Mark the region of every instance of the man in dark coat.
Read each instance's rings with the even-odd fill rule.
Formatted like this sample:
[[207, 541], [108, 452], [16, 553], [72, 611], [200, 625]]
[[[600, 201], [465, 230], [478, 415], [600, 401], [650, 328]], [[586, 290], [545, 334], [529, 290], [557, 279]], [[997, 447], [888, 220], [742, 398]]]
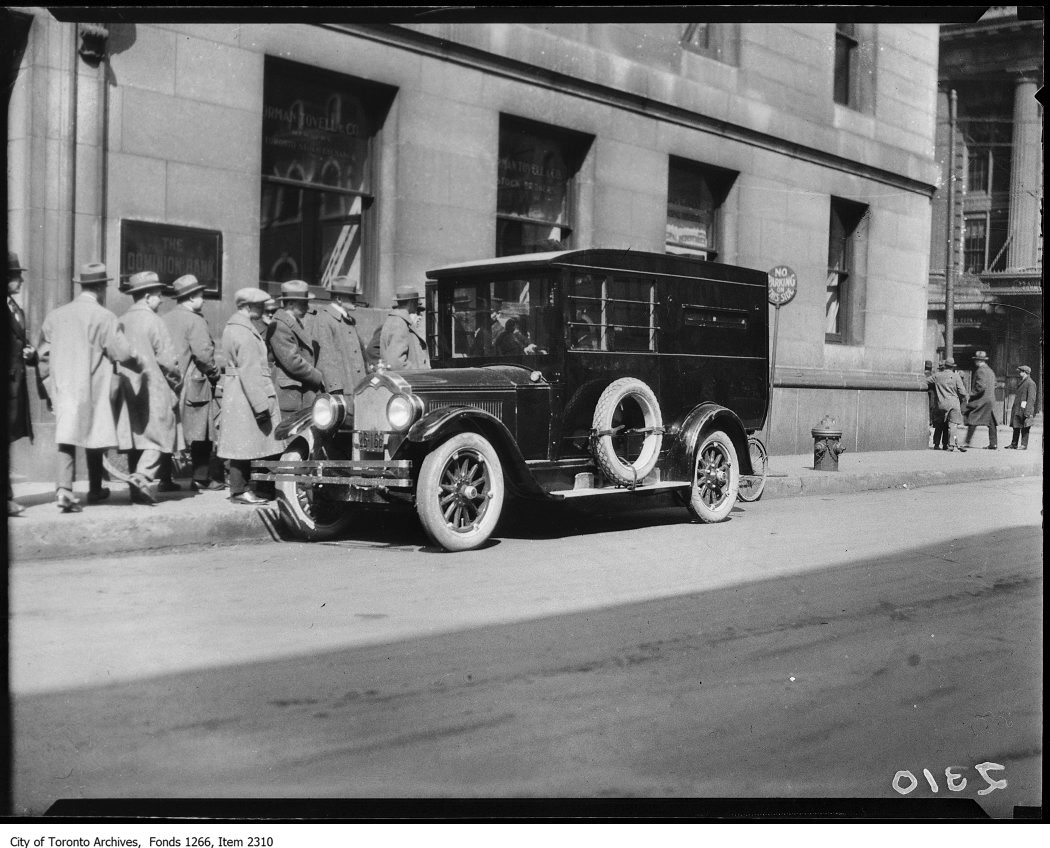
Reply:
[[274, 314], [274, 320], [267, 327], [267, 344], [280, 409], [283, 417], [296, 414], [303, 408], [311, 405], [317, 392], [324, 389], [323, 375], [317, 364], [318, 348], [311, 332], [304, 322], [311, 296], [307, 282], [292, 280], [282, 284], [279, 300], [283, 306]]
[[1021, 381], [1017, 388], [1011, 412], [1012, 439], [1008, 449], [1018, 449], [1027, 450], [1030, 430], [1035, 413], [1037, 390], [1035, 383], [1031, 378], [1031, 367], [1022, 364], [1018, 369], [1018, 375]]
[[363, 344], [358, 332], [356, 320], [352, 313], [356, 310], [359, 292], [355, 283], [347, 277], [341, 276], [334, 279], [330, 288], [331, 301], [318, 307], [313, 327], [314, 336], [319, 348], [318, 365], [322, 373], [327, 392], [350, 394], [359, 383], [367, 377], [367, 368]]
[[[15, 298], [20, 292], [24, 281], [23, 274], [27, 269], [22, 267], [16, 254], [9, 251], [7, 311], [10, 330], [9, 361], [9, 443], [27, 436], [32, 441], [33, 433], [30, 415], [27, 382], [27, 367], [37, 363], [37, 352], [30, 343], [25, 314]], [[8, 502], [9, 516], [21, 515], [25, 508], [16, 502], [9, 478], [8, 487]]]
[[994, 408], [995, 400], [996, 376], [988, 364], [988, 357], [986, 351], [978, 350], [973, 356], [976, 366], [971, 383], [971, 390], [967, 407], [967, 433], [965, 438], [964, 447], [969, 448], [978, 426], [988, 426], [989, 444], [986, 449], [997, 450], [997, 421]]
[[[216, 440], [214, 388], [220, 379], [221, 371], [217, 364], [215, 345], [203, 314], [204, 294], [205, 287], [194, 275], [184, 275], [173, 282], [171, 290], [177, 306], [163, 316], [174, 347], [183, 381], [179, 399], [178, 412], [185, 442], [189, 447], [193, 472], [191, 486], [194, 491], [223, 489], [222, 482], [208, 474], [213, 469], [212, 456], [213, 444]], [[213, 467], [217, 478], [221, 475], [220, 467]]]

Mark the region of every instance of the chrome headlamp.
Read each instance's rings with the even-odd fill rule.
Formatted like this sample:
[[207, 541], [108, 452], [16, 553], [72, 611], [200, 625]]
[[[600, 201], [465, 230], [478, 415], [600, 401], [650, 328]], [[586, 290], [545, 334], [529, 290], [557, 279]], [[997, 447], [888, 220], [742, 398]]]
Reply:
[[339, 395], [323, 394], [317, 396], [313, 403], [312, 410], [312, 426], [316, 429], [323, 431], [332, 431], [338, 428], [346, 416], [346, 406], [343, 397]]
[[394, 394], [388, 402], [386, 409], [387, 420], [392, 430], [399, 432], [408, 429], [421, 415], [423, 411], [423, 403], [418, 397], [412, 394]]

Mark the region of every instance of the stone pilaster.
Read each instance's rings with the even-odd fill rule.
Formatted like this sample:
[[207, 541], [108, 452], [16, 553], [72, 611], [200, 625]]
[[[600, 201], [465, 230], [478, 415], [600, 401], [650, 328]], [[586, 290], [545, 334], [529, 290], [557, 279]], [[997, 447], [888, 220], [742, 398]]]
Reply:
[[1035, 77], [1023, 76], [1016, 80], [1014, 95], [1013, 129], [1009, 221], [1011, 240], [1007, 250], [1007, 269], [1034, 268], [1038, 263], [1037, 248], [1040, 202], [1042, 191], [1042, 171], [1039, 105], [1035, 98], [1038, 85]]

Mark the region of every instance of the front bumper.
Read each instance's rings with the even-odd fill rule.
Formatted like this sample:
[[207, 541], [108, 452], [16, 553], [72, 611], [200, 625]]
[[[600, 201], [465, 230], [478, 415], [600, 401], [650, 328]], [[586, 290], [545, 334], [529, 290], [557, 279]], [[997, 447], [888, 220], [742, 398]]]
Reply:
[[[320, 460], [290, 460], [256, 461], [252, 463], [253, 470], [252, 479], [258, 481], [271, 481], [277, 483], [292, 483], [303, 487], [321, 486], [334, 489], [389, 489], [408, 491], [413, 488], [412, 469], [413, 463], [409, 460], [347, 460], [324, 459]], [[338, 492], [327, 492], [336, 499], [353, 499], [338, 497]]]

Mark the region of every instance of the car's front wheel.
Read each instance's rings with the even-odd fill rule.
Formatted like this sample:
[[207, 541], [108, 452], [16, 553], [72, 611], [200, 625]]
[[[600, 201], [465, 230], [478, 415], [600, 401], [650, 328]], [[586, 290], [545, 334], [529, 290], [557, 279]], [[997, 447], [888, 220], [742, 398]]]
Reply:
[[[296, 536], [308, 541], [326, 541], [340, 536], [349, 526], [353, 515], [346, 503], [339, 501], [329, 501], [324, 498], [321, 490], [314, 486], [304, 486], [288, 481], [277, 481], [276, 486], [279, 509], [286, 524]], [[282, 454], [281, 461], [300, 462], [313, 457], [309, 445], [302, 439], [298, 439]]]
[[450, 551], [472, 550], [488, 540], [496, 528], [501, 513], [505, 492], [502, 468], [498, 455], [488, 440], [474, 432], [458, 433], [438, 446], [423, 459], [417, 486], [416, 499], [417, 512], [428, 536], [438, 545]]
[[736, 502], [740, 479], [740, 469], [735, 449], [728, 435], [721, 431], [715, 431], [705, 436], [696, 452], [692, 485], [688, 505], [689, 511], [704, 523], [716, 523], [726, 519]]

